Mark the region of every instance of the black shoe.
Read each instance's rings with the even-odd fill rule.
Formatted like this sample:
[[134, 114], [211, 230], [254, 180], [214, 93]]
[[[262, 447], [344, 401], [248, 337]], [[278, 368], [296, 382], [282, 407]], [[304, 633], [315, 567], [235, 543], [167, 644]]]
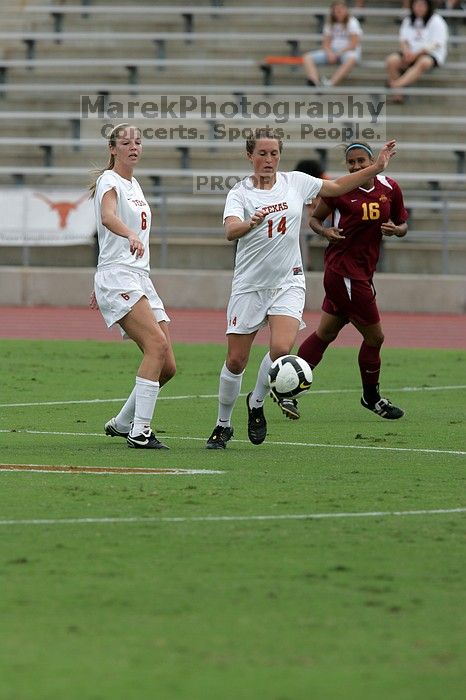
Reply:
[[128, 438], [129, 432], [119, 432], [115, 426], [115, 418], [111, 418], [105, 425], [104, 429], [106, 435], [113, 437], [117, 437]]
[[365, 401], [364, 396], [361, 399], [361, 405], [371, 411], [384, 418], [389, 419], [399, 419], [404, 415], [404, 411], [400, 408], [393, 405], [389, 400], [385, 398], [381, 398], [376, 402], [372, 404]]
[[144, 433], [144, 432], [137, 436], [127, 435], [127, 441], [128, 447], [132, 448], [149, 449], [169, 449], [168, 447], [157, 439], [152, 431], [147, 432], [149, 433]]
[[206, 449], [226, 449], [226, 444], [232, 437], [234, 432], [232, 427], [226, 427], [219, 425], [217, 425], [208, 439], [206, 445]]
[[296, 399], [280, 398], [271, 390], [270, 395], [274, 402], [278, 403], [278, 404], [284, 415], [288, 418], [292, 420], [297, 420], [300, 418], [300, 414], [298, 406], [298, 403]]
[[248, 413], [248, 439], [254, 444], [261, 444], [265, 439], [267, 432], [267, 423], [265, 417], [264, 412], [262, 407], [250, 409], [249, 400], [252, 393], [252, 391], [246, 398]]

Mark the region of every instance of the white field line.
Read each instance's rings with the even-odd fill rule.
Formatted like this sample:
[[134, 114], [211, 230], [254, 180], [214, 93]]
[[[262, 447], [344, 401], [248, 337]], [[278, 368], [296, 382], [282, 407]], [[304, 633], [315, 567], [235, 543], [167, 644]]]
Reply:
[[[98, 399], [55, 401], [29, 402], [17, 403], [0, 403], [1, 408], [55, 405], [59, 406], [64, 405], [85, 404], [114, 403], [125, 402], [127, 397], [120, 398]], [[422, 387], [415, 387], [387, 388], [385, 393], [404, 392], [441, 391], [457, 390], [466, 389], [466, 385], [450, 385], [446, 386]], [[205, 399], [217, 399], [219, 394], [214, 394], [202, 395], [197, 394], [193, 395], [166, 396], [160, 395], [157, 400], [166, 400], [171, 401], [182, 400]], [[360, 393], [361, 389], [311, 389], [309, 395], [330, 394]], [[239, 395], [246, 396], [246, 393]]]
[[[364, 445], [333, 444], [300, 442], [278, 441], [269, 440], [266, 444], [295, 447], [302, 447], [342, 449], [373, 450], [395, 452], [403, 452], [435, 454], [450, 454], [458, 456], [466, 455], [466, 451], [456, 450], [447, 450], [424, 448], [414, 448], [392, 447]], [[91, 433], [56, 431], [45, 431], [24, 429], [12, 431], [4, 429], [0, 429], [0, 433], [47, 435], [82, 437], [92, 437], [109, 438], [103, 433]], [[185, 440], [206, 442], [204, 437], [168, 436], [164, 434], [162, 439], [181, 441]], [[250, 444], [249, 440], [233, 438], [234, 442]]]
[[56, 465], [20, 464], [0, 464], [0, 472], [11, 472], [44, 473], [104, 475], [147, 476], [173, 475], [177, 476], [181, 475], [218, 474], [225, 474], [223, 470], [198, 469], [190, 468], [166, 468], [116, 467], [112, 468], [89, 466]]
[[466, 513], [466, 506], [452, 509], [442, 509], [394, 511], [345, 512], [300, 514], [258, 515], [193, 516], [187, 517], [179, 516], [165, 517], [142, 517], [138, 516], [130, 517], [102, 517], [42, 519], [8, 519], [0, 520], [0, 526], [23, 525], [50, 525], [73, 524], [114, 524], [147, 523], [222, 522], [295, 521], [324, 519], [355, 518], [372, 518], [410, 516], [443, 515]]

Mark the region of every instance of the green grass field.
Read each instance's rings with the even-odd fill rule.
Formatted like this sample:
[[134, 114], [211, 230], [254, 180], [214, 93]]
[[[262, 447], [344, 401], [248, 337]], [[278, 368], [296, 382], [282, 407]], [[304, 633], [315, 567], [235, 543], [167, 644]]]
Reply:
[[[432, 350], [384, 350], [383, 392], [407, 412], [402, 421], [386, 422], [360, 407], [357, 349], [329, 349], [308, 395], [301, 399], [302, 420], [287, 422], [273, 403], [265, 404], [270, 432], [264, 445], [254, 446], [247, 441], [245, 399], [241, 396], [234, 414], [235, 437], [224, 451], [205, 451], [205, 441], [216, 421], [218, 373], [224, 358], [223, 345], [177, 345], [178, 374], [162, 392], [154, 420], [155, 431], [172, 449], [158, 453], [129, 450], [124, 441], [103, 436], [103, 423], [116, 413], [131, 388], [139, 354], [131, 343], [119, 343], [0, 340], [0, 464], [117, 467], [156, 467], [222, 472], [207, 474], [108, 474], [1, 472], [0, 477], [0, 700], [449, 700], [465, 698], [466, 619], [464, 525], [465, 490], [465, 352]], [[251, 389], [263, 348], [255, 348], [243, 385], [244, 394]]]

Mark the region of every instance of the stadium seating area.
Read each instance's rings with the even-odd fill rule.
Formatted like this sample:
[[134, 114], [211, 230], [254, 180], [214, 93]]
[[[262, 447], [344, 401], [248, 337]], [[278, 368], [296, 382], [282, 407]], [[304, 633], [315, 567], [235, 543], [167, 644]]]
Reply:
[[[92, 166], [105, 163], [105, 144], [100, 129], [110, 119], [82, 118], [80, 96], [90, 95], [90, 103], [110, 107], [118, 102], [156, 103], [163, 96], [192, 96], [185, 116], [171, 111], [155, 118], [153, 112], [133, 120], [148, 130], [143, 161], [137, 175], [156, 208], [155, 223], [158, 243], [154, 238], [154, 253], [165, 266], [231, 268], [232, 248], [222, 240], [221, 217], [226, 184], [249, 171], [244, 154], [244, 130], [259, 123], [239, 109], [246, 102], [262, 110], [263, 122], [283, 128], [286, 134], [281, 167], [292, 170], [299, 159], [320, 158], [332, 177], [344, 172], [338, 135], [344, 129], [356, 129], [361, 116], [337, 115], [329, 126], [328, 103], [362, 102], [366, 120], [369, 105], [384, 104], [391, 94], [385, 87], [384, 56], [397, 47], [401, 2], [393, 0], [355, 11], [364, 21], [363, 60], [340, 89], [323, 88], [318, 94], [305, 86], [301, 65], [268, 62], [266, 56], [295, 56], [320, 44], [320, 31], [327, 6], [309, 7], [309, 2], [286, 8], [277, 0], [252, 5], [244, 0], [203, 1], [194, 7], [180, 4], [160, 5], [142, 0], [136, 5], [119, 0], [56, 1], [46, 5], [38, 0], [15, 0], [0, 9], [0, 143], [2, 150], [0, 186], [86, 186]], [[446, 12], [451, 34], [447, 66], [423, 77], [416, 86], [406, 89], [407, 101], [402, 105], [386, 104], [380, 126], [380, 136], [399, 140], [398, 156], [389, 171], [402, 185], [411, 214], [409, 240], [386, 243], [384, 269], [395, 272], [463, 272], [466, 260], [464, 103], [466, 95], [466, 21], [460, 12]], [[278, 120], [279, 105], [294, 105], [298, 101], [318, 101], [326, 106], [323, 116], [311, 119], [292, 114]], [[78, 265], [93, 265], [95, 251], [77, 246], [71, 259]], [[311, 239], [311, 268], [320, 270], [322, 253], [321, 243]], [[3, 264], [17, 264], [21, 257], [17, 250], [2, 248]], [[303, 124], [323, 129], [324, 137], [303, 130]], [[40, 264], [46, 252], [37, 250], [31, 262]], [[217, 106], [217, 112], [202, 103], [202, 96]], [[265, 114], [267, 104], [278, 110]]]

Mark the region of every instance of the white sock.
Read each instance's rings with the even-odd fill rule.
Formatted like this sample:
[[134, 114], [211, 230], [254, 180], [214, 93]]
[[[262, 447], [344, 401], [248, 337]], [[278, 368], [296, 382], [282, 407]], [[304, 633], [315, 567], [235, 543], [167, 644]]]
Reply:
[[250, 408], [255, 408], [262, 407], [265, 399], [269, 392], [268, 374], [272, 361], [269, 352], [263, 357], [263, 358], [259, 368], [255, 387], [249, 399]]
[[135, 410], [136, 387], [134, 387], [131, 393], [123, 406], [120, 411], [115, 418], [116, 428], [121, 432], [129, 432], [131, 424], [134, 418]]
[[219, 389], [219, 406], [217, 424], [226, 427], [230, 426], [231, 417], [233, 410], [241, 389], [242, 380], [244, 372], [238, 375], [229, 371], [224, 363], [220, 374]]
[[131, 431], [131, 436], [136, 436], [149, 430], [155, 407], [156, 402], [160, 387], [159, 382], [156, 382], [136, 376], [135, 393], [135, 408], [134, 419]]

